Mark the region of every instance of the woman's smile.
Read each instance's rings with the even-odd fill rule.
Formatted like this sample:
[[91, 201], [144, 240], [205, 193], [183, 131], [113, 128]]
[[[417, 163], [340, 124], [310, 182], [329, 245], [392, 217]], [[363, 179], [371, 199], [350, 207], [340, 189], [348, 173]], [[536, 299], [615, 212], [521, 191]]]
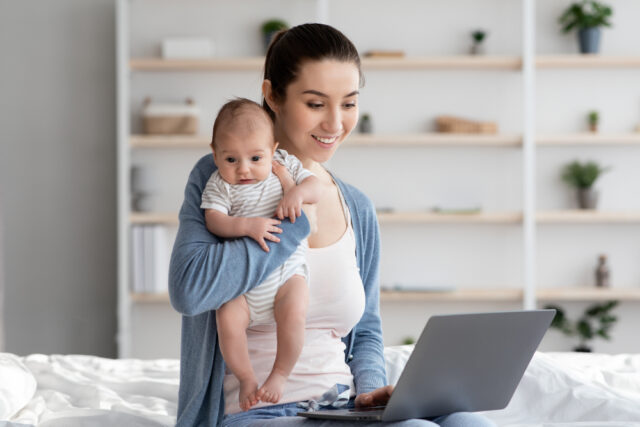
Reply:
[[324, 146], [324, 148], [328, 148], [332, 147], [335, 142], [337, 142], [341, 135], [331, 136], [321, 136], [313, 134], [312, 135], [313, 138], [320, 143], [320, 146]]

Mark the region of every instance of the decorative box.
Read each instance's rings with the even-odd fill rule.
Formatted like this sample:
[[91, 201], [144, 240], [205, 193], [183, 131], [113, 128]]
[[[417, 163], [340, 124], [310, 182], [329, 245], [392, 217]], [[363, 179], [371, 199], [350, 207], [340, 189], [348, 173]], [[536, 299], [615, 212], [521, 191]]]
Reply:
[[498, 127], [496, 123], [492, 122], [482, 122], [469, 120], [451, 116], [440, 116], [436, 118], [436, 123], [438, 132], [449, 133], [470, 133], [493, 134], [498, 133]]
[[188, 135], [192, 135], [197, 134], [200, 112], [191, 99], [186, 99], [185, 104], [169, 104], [153, 103], [149, 97], [145, 101], [142, 113], [144, 133], [148, 134], [163, 135], [173, 135], [177, 134]]

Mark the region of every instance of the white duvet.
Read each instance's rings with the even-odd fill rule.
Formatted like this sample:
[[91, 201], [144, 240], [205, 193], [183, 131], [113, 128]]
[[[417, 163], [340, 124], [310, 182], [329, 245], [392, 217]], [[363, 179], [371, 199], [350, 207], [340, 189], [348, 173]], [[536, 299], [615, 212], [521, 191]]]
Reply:
[[[130, 359], [115, 360], [91, 356], [57, 355], [48, 356], [36, 354], [23, 357], [0, 352], [0, 421], [0, 426], [115, 426], [169, 426], [175, 424], [179, 375], [179, 360], [160, 360], [146, 361]], [[508, 407], [503, 410], [484, 413], [499, 426], [524, 427], [557, 427], [572, 426], [595, 427], [640, 427], [640, 355], [610, 355], [566, 353], [536, 353]], [[411, 351], [411, 346], [385, 348], [389, 381], [395, 384]]]

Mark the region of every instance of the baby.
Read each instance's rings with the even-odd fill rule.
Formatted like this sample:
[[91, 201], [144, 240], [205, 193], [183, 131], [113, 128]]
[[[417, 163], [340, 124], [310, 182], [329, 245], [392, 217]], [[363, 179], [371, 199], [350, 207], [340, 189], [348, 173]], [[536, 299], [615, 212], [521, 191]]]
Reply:
[[[259, 104], [246, 99], [237, 99], [224, 104], [215, 120], [211, 146], [217, 170], [210, 177], [203, 192], [201, 208], [205, 209], [206, 226], [211, 233], [223, 238], [252, 237], [265, 251], [269, 251], [266, 240], [278, 242], [279, 238], [273, 233], [281, 233], [280, 222], [274, 215], [281, 219], [288, 217], [293, 222], [301, 215], [302, 203], [317, 203], [321, 190], [320, 182], [312, 173], [305, 169], [297, 158], [276, 147], [272, 120]], [[252, 290], [226, 303], [216, 311], [217, 328], [220, 348], [226, 364], [239, 381], [239, 405], [242, 410], [247, 410], [260, 401], [275, 403], [279, 401], [287, 378], [290, 374], [301, 352], [304, 340], [305, 320], [308, 297], [308, 270], [304, 254], [308, 245], [305, 239], [288, 260]], [[246, 330], [249, 326], [272, 323], [275, 319], [276, 325], [277, 347], [275, 361], [269, 376], [259, 389], [249, 357]], [[297, 185], [288, 185], [284, 194], [282, 184], [274, 172], [279, 168], [275, 161], [286, 167], [278, 175], [288, 172]]]

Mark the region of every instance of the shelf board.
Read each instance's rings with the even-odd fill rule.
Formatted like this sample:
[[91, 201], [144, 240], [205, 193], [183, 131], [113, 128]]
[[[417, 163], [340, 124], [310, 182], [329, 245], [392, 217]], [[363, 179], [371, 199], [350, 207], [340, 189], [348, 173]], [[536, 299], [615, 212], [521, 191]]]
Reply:
[[537, 291], [537, 299], [540, 301], [601, 301], [612, 300], [635, 301], [640, 301], [640, 288], [605, 288], [585, 287], [583, 288], [542, 288]]
[[[521, 224], [523, 216], [521, 212], [499, 212], [485, 213], [453, 214], [429, 212], [379, 212], [377, 216], [380, 224]], [[607, 212], [584, 210], [569, 210], [567, 211], [556, 211], [538, 212], [537, 217], [537, 223], [542, 224], [608, 224], [612, 223], [627, 224], [640, 223], [640, 212]], [[134, 212], [130, 214], [130, 224], [155, 224], [178, 225], [178, 214], [166, 212]]]
[[129, 68], [133, 71], [239, 71], [237, 70], [256, 71], [261, 70], [264, 64], [264, 57], [239, 57], [235, 58], [218, 58], [204, 59], [182, 60], [175, 60], [159, 58], [134, 58], [129, 60]]
[[460, 302], [467, 301], [487, 301], [491, 302], [502, 301], [507, 301], [518, 302], [522, 300], [523, 293], [521, 289], [461, 289], [450, 291], [409, 291], [381, 290], [380, 297], [381, 302], [405, 302], [409, 301], [418, 302], [432, 301], [436, 302], [445, 301], [456, 301]]
[[172, 148], [191, 148], [210, 149], [209, 145], [212, 138], [201, 135], [130, 135], [130, 146], [133, 148], [157, 149]]
[[[433, 146], [438, 147], [457, 146], [466, 147], [470, 146], [511, 147], [520, 147], [522, 143], [522, 137], [518, 135], [484, 134], [458, 134], [436, 133], [406, 134], [368, 134], [352, 133], [345, 142], [344, 147], [428, 147]], [[537, 144], [541, 146], [606, 145], [640, 145], [640, 132], [627, 134], [611, 134], [583, 133], [559, 135], [542, 135], [536, 138]], [[196, 148], [209, 149], [210, 137], [203, 135], [145, 135], [135, 134], [130, 136], [130, 147], [135, 148], [151, 149], [182, 148]]]
[[[374, 58], [362, 57], [361, 62], [364, 70], [388, 70], [437, 69], [481, 69], [520, 70], [523, 62], [519, 56], [489, 56], [453, 55], [451, 56], [411, 57], [391, 58]], [[264, 57], [237, 57], [235, 58], [219, 58], [184, 60], [171, 60], [160, 58], [132, 58], [129, 62], [129, 68], [133, 71], [217, 71], [238, 70], [259, 71], [263, 69], [264, 63]]]
[[571, 55], [541, 55], [536, 57], [536, 64], [537, 68], [633, 68], [640, 67], [640, 56], [610, 56], [595, 54], [575, 54]]
[[461, 223], [474, 224], [519, 224], [522, 220], [522, 214], [518, 212], [475, 213], [453, 214], [429, 212], [380, 212], [377, 214], [380, 224], [407, 224], [432, 223], [436, 224], [441, 223], [453, 223], [457, 224]]
[[640, 223], [640, 212], [611, 212], [591, 210], [568, 210], [566, 211], [556, 211], [538, 212], [537, 217], [537, 222], [541, 224], [603, 224], [620, 223], [624, 224], [631, 223]]
[[414, 146], [494, 146], [517, 147], [522, 145], [522, 137], [518, 135], [480, 134], [461, 134], [439, 133], [405, 134], [367, 134], [353, 133], [345, 142], [344, 147], [378, 146], [383, 147]]
[[132, 302], [137, 303], [169, 303], [170, 301], [169, 294], [166, 292], [162, 293], [130, 293], [130, 298]]
[[[381, 302], [405, 302], [409, 301], [420, 302], [464, 302], [469, 301], [474, 302], [518, 302], [522, 300], [523, 290], [515, 288], [506, 289], [463, 289], [451, 291], [403, 291], [381, 290], [380, 295]], [[545, 302], [554, 301], [605, 301], [610, 300], [633, 301], [640, 301], [640, 288], [588, 288], [544, 288], [537, 291], [537, 300]], [[132, 302], [141, 304], [152, 303], [169, 303], [170, 301], [168, 293], [131, 293], [130, 298]]]
[[589, 133], [584, 133], [557, 135], [541, 135], [536, 138], [537, 144], [543, 146], [587, 145], [640, 145], [640, 132], [636, 133], [624, 134]]
[[362, 57], [362, 67], [366, 70], [385, 70], [389, 69], [396, 70], [427, 69], [469, 69], [473, 70], [484, 69], [511, 70], [520, 70], [522, 67], [522, 59], [517, 56], [488, 56], [456, 55], [448, 56], [406, 57], [395, 58], [373, 57]]
[[[503, 70], [520, 70], [522, 66], [522, 59], [518, 56], [499, 55], [491, 56], [452, 55], [446, 56], [435, 56], [387, 58], [383, 57], [377, 58], [362, 57], [361, 62], [364, 70], [404, 70], [441, 69], [480, 70], [484, 69]], [[264, 63], [264, 57], [235, 57], [233, 58], [219, 58], [184, 60], [174, 60], [159, 58], [132, 58], [129, 62], [129, 68], [133, 71], [258, 71], [262, 70]], [[585, 55], [572, 54], [574, 55], [541, 55], [536, 57], [536, 68], [633, 68], [640, 67], [640, 56], [610, 56], [593, 54]]]
[[130, 224], [153, 224], [174, 225], [178, 225], [178, 213], [146, 212], [132, 212], [130, 215]]

